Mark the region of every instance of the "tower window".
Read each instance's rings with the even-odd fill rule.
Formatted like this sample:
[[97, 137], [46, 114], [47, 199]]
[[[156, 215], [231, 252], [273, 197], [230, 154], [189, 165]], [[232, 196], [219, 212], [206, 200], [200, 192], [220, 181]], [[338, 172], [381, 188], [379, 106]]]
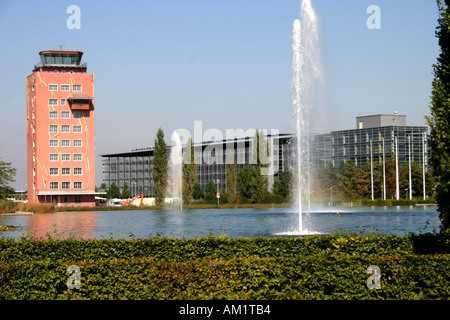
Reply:
[[59, 187], [59, 183], [57, 182], [50, 182], [50, 189], [58, 189]]

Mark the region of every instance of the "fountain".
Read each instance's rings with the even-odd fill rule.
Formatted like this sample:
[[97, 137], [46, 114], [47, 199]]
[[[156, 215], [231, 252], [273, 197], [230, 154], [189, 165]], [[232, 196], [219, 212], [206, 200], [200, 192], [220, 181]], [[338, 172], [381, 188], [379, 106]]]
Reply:
[[293, 171], [296, 175], [296, 195], [298, 215], [298, 229], [292, 233], [301, 235], [314, 233], [304, 228], [303, 223], [303, 218], [304, 208], [310, 209], [311, 180], [310, 169], [310, 148], [309, 137], [310, 129], [309, 127], [310, 119], [309, 115], [313, 101], [313, 82], [321, 77], [321, 72], [318, 35], [317, 18], [309, 0], [303, 0], [301, 6], [301, 20], [295, 19], [293, 25], [293, 41], [292, 45], [293, 53], [293, 60], [292, 64], [293, 76], [292, 82], [293, 90], [293, 109], [294, 123], [296, 134], [294, 157], [295, 161]]
[[171, 138], [173, 144], [171, 148], [169, 165], [169, 169], [167, 191], [167, 195], [172, 198], [172, 203], [175, 204], [175, 199], [180, 205], [180, 209], [182, 210], [182, 154], [182, 147], [180, 137], [178, 133], [174, 131]]

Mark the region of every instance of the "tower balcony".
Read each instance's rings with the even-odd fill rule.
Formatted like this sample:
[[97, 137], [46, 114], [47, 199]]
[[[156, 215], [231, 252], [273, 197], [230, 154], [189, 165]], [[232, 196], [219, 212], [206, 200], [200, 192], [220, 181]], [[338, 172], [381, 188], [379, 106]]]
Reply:
[[83, 93], [71, 93], [67, 98], [69, 105], [72, 110], [90, 110], [92, 106], [93, 109], [93, 105], [92, 100], [94, 99], [87, 94]]

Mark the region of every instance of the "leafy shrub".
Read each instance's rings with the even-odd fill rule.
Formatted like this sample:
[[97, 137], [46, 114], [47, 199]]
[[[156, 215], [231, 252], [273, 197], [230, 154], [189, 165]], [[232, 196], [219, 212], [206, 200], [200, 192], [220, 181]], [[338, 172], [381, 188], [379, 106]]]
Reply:
[[[415, 253], [414, 238], [379, 235], [364, 237], [354, 234], [290, 238], [277, 238], [231, 239], [225, 236], [207, 236], [195, 239], [179, 239], [156, 236], [148, 239], [115, 240], [109, 239], [83, 240], [74, 238], [61, 240], [55, 238], [37, 239], [25, 238], [18, 240], [0, 238], [0, 299], [253, 299], [450, 299], [450, 275], [448, 271], [450, 255], [444, 254], [422, 255]], [[371, 265], [377, 265], [381, 271], [381, 290], [369, 290], [365, 284], [369, 276], [366, 268]], [[69, 265], [77, 265], [81, 271], [81, 289], [69, 290], [67, 286], [68, 275], [66, 271]]]
[[13, 209], [16, 207], [16, 203], [12, 201], [5, 199], [0, 199], [0, 213], [8, 213], [15, 210]]

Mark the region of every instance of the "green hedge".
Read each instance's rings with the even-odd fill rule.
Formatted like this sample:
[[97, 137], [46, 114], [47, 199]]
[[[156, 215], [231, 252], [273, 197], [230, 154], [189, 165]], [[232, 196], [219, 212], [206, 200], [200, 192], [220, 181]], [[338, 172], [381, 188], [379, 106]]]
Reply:
[[[334, 235], [297, 238], [280, 238], [232, 239], [222, 236], [217, 237], [209, 236], [192, 240], [157, 237], [148, 239], [111, 240], [48, 239], [36, 240], [27, 238], [19, 240], [0, 239], [0, 299], [270, 299], [450, 299], [450, 274], [448, 270], [450, 254], [422, 254], [416, 253], [415, 238], [377, 235], [366, 237], [354, 235], [340, 236]], [[366, 271], [369, 265], [377, 265], [381, 271], [381, 289], [367, 289], [366, 282], [370, 275]], [[80, 269], [81, 288], [72, 290], [68, 289], [66, 269], [71, 265], [77, 265]]]
[[0, 260], [8, 263], [20, 261], [51, 260], [76, 261], [142, 258], [152, 257], [158, 260], [173, 262], [186, 262], [205, 259], [209, 260], [218, 259], [226, 260], [239, 258], [256, 257], [301, 257], [331, 252], [373, 256], [384, 255], [407, 254], [415, 253], [413, 239], [408, 236], [373, 235], [368, 237], [357, 235], [326, 235], [297, 238], [290, 237], [272, 238], [241, 238], [235, 239], [224, 236], [209, 236], [192, 239], [182, 239], [157, 236], [146, 239], [102, 239], [82, 240], [74, 238], [63, 240], [51, 237], [39, 240], [24, 238], [19, 241], [11, 239], [0, 239]]

